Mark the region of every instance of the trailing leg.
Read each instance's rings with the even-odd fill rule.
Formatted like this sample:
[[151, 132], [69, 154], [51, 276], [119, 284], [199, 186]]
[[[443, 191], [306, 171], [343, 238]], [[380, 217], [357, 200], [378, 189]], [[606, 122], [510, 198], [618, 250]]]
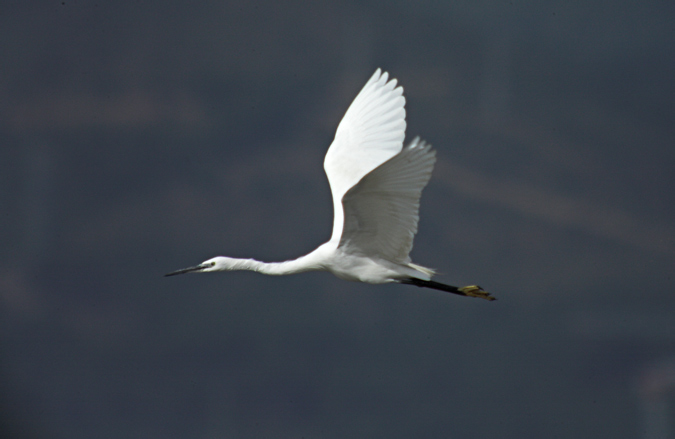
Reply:
[[485, 299], [491, 301], [497, 299], [490, 295], [491, 294], [480, 287], [476, 285], [472, 285], [461, 287], [452, 286], [429, 280], [429, 281], [413, 278], [400, 280], [400, 283], [405, 284], [414, 285], [420, 287], [424, 287], [438, 290], [460, 295], [470, 297], [475, 297]]

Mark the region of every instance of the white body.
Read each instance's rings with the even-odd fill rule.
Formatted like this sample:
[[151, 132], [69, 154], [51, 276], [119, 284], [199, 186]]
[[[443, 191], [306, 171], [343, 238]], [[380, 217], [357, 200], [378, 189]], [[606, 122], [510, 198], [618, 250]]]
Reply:
[[409, 256], [417, 228], [420, 195], [430, 178], [435, 161], [435, 153], [430, 146], [417, 138], [403, 148], [406, 127], [403, 91], [394, 78], [387, 82], [388, 74], [378, 69], [353, 101], [337, 129], [335, 138], [326, 155], [324, 165], [333, 196], [334, 218], [332, 235], [329, 241], [310, 253], [295, 260], [273, 263], [265, 263], [254, 260], [223, 257], [212, 258], [197, 266], [172, 273], [250, 270], [271, 275], [281, 275], [317, 270], [329, 271], [341, 279], [378, 284], [413, 278], [430, 281], [433, 270], [413, 264]]

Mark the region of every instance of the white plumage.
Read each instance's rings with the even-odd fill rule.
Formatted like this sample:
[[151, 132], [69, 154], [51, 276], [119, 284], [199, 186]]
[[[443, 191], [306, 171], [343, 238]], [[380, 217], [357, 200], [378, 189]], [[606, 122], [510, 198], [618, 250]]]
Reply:
[[436, 159], [431, 146], [417, 138], [403, 148], [406, 126], [403, 90], [394, 79], [388, 81], [388, 74], [378, 68], [351, 104], [337, 128], [335, 138], [326, 154], [324, 166], [331, 188], [334, 210], [333, 230], [330, 240], [309, 254], [291, 261], [266, 263], [251, 259], [241, 259], [218, 256], [195, 266], [169, 273], [167, 276], [191, 272], [207, 272], [241, 270], [250, 270], [272, 275], [279, 275], [318, 270], [328, 271], [343, 279], [376, 284], [396, 282], [432, 288], [457, 294], [495, 300], [490, 294], [475, 285], [460, 288], [431, 281], [433, 270], [412, 263], [409, 256], [417, 230], [420, 195], [430, 178]]

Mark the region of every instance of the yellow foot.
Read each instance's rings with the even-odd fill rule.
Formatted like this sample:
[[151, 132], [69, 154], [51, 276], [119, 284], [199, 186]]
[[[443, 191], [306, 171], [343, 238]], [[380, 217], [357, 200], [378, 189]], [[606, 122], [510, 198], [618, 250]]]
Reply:
[[462, 293], [467, 296], [485, 299], [490, 301], [497, 299], [489, 294], [491, 293], [484, 290], [479, 286], [474, 285], [468, 285], [470, 286], [465, 286], [457, 289]]

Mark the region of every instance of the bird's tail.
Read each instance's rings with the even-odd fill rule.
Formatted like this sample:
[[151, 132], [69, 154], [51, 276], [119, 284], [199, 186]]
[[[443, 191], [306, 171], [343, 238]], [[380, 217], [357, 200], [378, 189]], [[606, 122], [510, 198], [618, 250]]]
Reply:
[[425, 274], [431, 277], [436, 274], [436, 270], [422, 266], [412, 263], [408, 263], [408, 266], [413, 269]]
[[400, 280], [400, 283], [414, 285], [420, 287], [424, 287], [438, 290], [460, 295], [470, 297], [482, 298], [491, 301], [497, 299], [490, 295], [491, 294], [480, 287], [476, 285], [471, 285], [463, 287], [458, 287], [452, 286], [429, 280], [425, 280], [414, 278]]

